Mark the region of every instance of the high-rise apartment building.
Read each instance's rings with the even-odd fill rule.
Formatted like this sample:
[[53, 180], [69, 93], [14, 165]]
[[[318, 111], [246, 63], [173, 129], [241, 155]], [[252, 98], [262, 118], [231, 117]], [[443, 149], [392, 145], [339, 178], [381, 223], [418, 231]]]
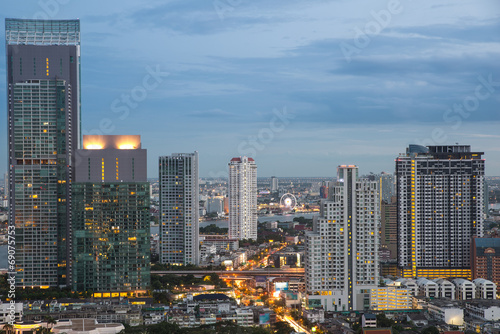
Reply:
[[471, 243], [474, 236], [481, 237], [483, 233], [483, 214], [485, 162], [482, 158], [483, 152], [471, 152], [470, 146], [464, 145], [432, 146], [425, 147], [417, 145], [410, 145], [405, 154], [400, 154], [396, 161], [396, 168], [398, 203], [398, 266], [403, 277], [426, 277], [430, 278], [449, 277], [471, 278]]
[[6, 19], [5, 24], [7, 55], [7, 77], [9, 172], [9, 224], [16, 227], [16, 285], [22, 287], [47, 286], [64, 286], [71, 283], [71, 273], [69, 260], [71, 256], [71, 185], [74, 178], [74, 154], [79, 145], [80, 133], [80, 20], [48, 20]]
[[379, 183], [379, 195], [381, 203], [383, 201], [387, 203], [391, 203], [391, 197], [395, 196], [395, 178], [394, 174], [391, 174], [383, 172], [379, 175], [378, 174], [376, 178]]
[[175, 265], [199, 264], [199, 167], [198, 152], [192, 153], [180, 153], [159, 157], [160, 214], [159, 219], [160, 231], [160, 263]]
[[93, 292], [95, 297], [128, 296], [147, 292], [150, 284], [150, 211], [149, 183], [147, 181], [147, 151], [141, 148], [140, 135], [115, 135], [111, 136], [85, 135], [83, 139], [83, 149], [76, 150], [75, 167], [75, 181], [72, 187], [72, 240], [72, 272], [72, 290]]
[[229, 178], [228, 187], [229, 209], [229, 238], [240, 239], [238, 240], [247, 239], [257, 240], [257, 166], [253, 158], [244, 156], [232, 158], [229, 164]]
[[397, 256], [397, 220], [398, 216], [397, 197], [393, 196], [389, 202], [381, 201], [381, 237], [380, 244], [383, 248], [388, 250], [390, 253], [389, 259], [396, 260]]
[[380, 215], [377, 182], [358, 178], [358, 167], [353, 165], [343, 165], [338, 167], [338, 176], [336, 185], [330, 184], [329, 198], [321, 201], [320, 216], [315, 218], [312, 232], [306, 233], [305, 242], [305, 270], [308, 307], [322, 306], [327, 311], [345, 311], [370, 309], [370, 290], [377, 288], [379, 281], [379, 263], [378, 256]]
[[471, 266], [472, 264], [472, 279], [476, 279], [481, 278], [489, 280], [495, 283], [498, 290], [497, 292], [500, 293], [500, 238], [473, 238], [472, 243]]

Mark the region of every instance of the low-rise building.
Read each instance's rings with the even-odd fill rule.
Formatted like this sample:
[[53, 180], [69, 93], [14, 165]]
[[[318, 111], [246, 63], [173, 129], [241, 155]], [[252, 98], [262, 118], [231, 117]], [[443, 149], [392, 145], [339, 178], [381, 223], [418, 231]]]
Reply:
[[483, 278], [477, 278], [473, 280], [473, 282], [476, 287], [476, 294], [475, 298], [478, 299], [496, 299], [496, 294], [497, 288], [496, 284], [491, 281], [487, 280]]
[[467, 300], [474, 299], [476, 294], [476, 292], [475, 294], [476, 288], [475, 284], [465, 279], [461, 278], [457, 278], [452, 281], [456, 288], [456, 299], [459, 300]]
[[420, 296], [424, 296], [428, 298], [434, 298], [438, 296], [438, 286], [435, 282], [423, 277], [416, 279], [416, 282], [418, 286], [418, 295]]
[[489, 321], [500, 322], [500, 300], [473, 300], [475, 301], [470, 301], [466, 303], [466, 311], [469, 316], [484, 322]]
[[428, 320], [423, 313], [410, 313], [406, 315], [406, 319], [408, 322], [412, 322], [418, 327], [424, 327], [428, 326]]
[[394, 282], [406, 287], [409, 291], [412, 296], [416, 296], [418, 295], [419, 287], [415, 280], [411, 279], [404, 278], [400, 278], [394, 281]]
[[370, 310], [396, 310], [411, 309], [412, 304], [411, 301], [411, 293], [409, 289], [405, 287], [396, 285], [386, 285], [388, 286], [379, 287], [375, 289], [370, 289]]
[[75, 334], [79, 333], [102, 334], [110, 334], [119, 333], [126, 328], [120, 323], [100, 323], [94, 319], [70, 319], [70, 320], [58, 322], [51, 330], [54, 333], [58, 333]]
[[362, 328], [376, 328], [377, 326], [377, 320], [375, 315], [374, 314], [366, 313], [364, 314], [363, 314], [361, 318], [362, 322]]
[[2, 303], [0, 300], [0, 323], [2, 323], [19, 322], [23, 320], [23, 303], [17, 302], [16, 303], [4, 302]]
[[449, 325], [460, 326], [464, 325], [464, 311], [457, 301], [449, 299], [444, 298], [442, 299], [433, 299], [428, 302], [428, 312], [431, 318], [437, 320], [442, 321]]
[[438, 293], [437, 297], [442, 298], [456, 299], [455, 298], [455, 285], [449, 281], [441, 278], [437, 278], [439, 279], [435, 279], [431, 280], [434, 281], [438, 286]]

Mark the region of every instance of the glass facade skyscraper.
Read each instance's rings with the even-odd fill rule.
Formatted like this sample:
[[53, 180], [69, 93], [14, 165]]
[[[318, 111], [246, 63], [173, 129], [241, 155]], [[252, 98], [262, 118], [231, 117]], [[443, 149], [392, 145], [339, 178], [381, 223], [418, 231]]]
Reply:
[[9, 224], [16, 227], [16, 285], [22, 287], [39, 286], [43, 287], [68, 285], [71, 279], [70, 261], [71, 255], [71, 185], [74, 177], [73, 156], [79, 144], [80, 126], [80, 20], [40, 20], [6, 19], [7, 79], [9, 172]]
[[150, 230], [149, 226], [150, 216], [149, 209], [150, 201], [146, 170], [147, 152], [142, 149], [139, 136], [83, 136], [83, 149], [76, 151], [76, 181], [73, 185], [73, 202], [72, 209], [73, 213], [72, 234], [73, 258], [72, 265], [73, 275], [72, 287], [74, 291], [93, 292], [94, 297], [128, 296], [146, 292], [150, 284]]

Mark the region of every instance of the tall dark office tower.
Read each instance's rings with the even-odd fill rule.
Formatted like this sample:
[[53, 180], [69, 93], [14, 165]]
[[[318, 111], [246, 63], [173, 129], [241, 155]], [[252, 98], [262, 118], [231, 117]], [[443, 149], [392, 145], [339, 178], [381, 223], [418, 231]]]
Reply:
[[16, 227], [16, 285], [22, 287], [67, 285], [70, 281], [71, 236], [71, 184], [74, 173], [73, 160], [75, 149], [79, 146], [80, 125], [80, 20], [39, 20], [5, 19], [7, 59], [8, 130], [9, 166], [9, 224]]
[[129, 296], [145, 293], [150, 284], [150, 241], [149, 184], [147, 180], [147, 151], [141, 148], [140, 135], [121, 135], [105, 136], [87, 135], [82, 137], [84, 149], [76, 150], [75, 168], [76, 174], [72, 190], [73, 206], [73, 262], [72, 266], [73, 274], [72, 288], [76, 291], [93, 292], [95, 297]]
[[471, 278], [471, 241], [474, 236], [481, 237], [483, 233], [484, 173], [486, 164], [482, 158], [483, 152], [471, 152], [470, 146], [460, 145], [438, 146], [428, 146], [410, 145], [405, 154], [401, 154], [396, 160], [396, 167], [398, 206], [398, 266], [403, 277], [414, 277], [421, 276], [430, 278], [449, 277], [458, 277]]

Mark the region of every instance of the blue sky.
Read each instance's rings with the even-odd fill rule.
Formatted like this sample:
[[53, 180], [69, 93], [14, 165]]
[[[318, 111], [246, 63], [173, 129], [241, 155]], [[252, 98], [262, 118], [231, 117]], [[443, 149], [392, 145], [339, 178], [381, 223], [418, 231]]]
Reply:
[[[260, 176], [335, 176], [338, 164], [358, 164], [362, 173], [394, 170], [394, 158], [411, 143], [430, 144], [471, 144], [474, 151], [485, 151], [487, 175], [500, 175], [500, 4], [497, 0], [380, 1], [376, 0], [339, 1], [321, 0], [194, 0], [129, 1], [23, 0], [23, 2], [3, 1], [0, 8], [2, 23], [6, 17], [29, 18], [80, 19], [82, 36], [82, 128], [89, 133], [122, 134], [141, 134], [144, 148], [148, 149], [148, 177], [157, 176], [157, 156], [198, 150], [200, 155], [200, 176], [222, 176], [227, 173], [227, 164], [232, 156], [251, 155], [257, 161]], [[0, 117], [6, 120], [5, 52], [0, 54]], [[0, 132], [1, 172], [6, 168], [6, 126]], [[5, 36], [3, 22], [0, 35]]]

